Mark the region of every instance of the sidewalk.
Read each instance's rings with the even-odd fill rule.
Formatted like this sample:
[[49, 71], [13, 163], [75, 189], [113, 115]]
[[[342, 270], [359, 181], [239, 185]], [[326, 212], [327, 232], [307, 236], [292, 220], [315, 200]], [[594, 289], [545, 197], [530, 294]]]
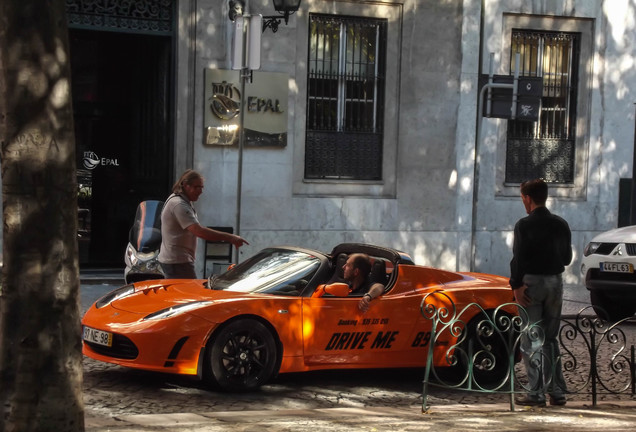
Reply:
[[[588, 290], [582, 285], [564, 285], [563, 305], [562, 310], [562, 316], [566, 317], [569, 316], [575, 316], [584, 308], [590, 305], [590, 295]], [[588, 314], [594, 314], [593, 310], [589, 310]]]
[[609, 430], [614, 431], [633, 431], [636, 426], [636, 402], [604, 403], [595, 408], [583, 403], [573, 402], [564, 407], [528, 408], [518, 407], [516, 412], [510, 412], [508, 404], [491, 404], [465, 405], [461, 404], [432, 406], [427, 413], [421, 413], [421, 407], [399, 408], [346, 408], [221, 412], [197, 414], [180, 413], [176, 414], [132, 415], [115, 418], [86, 418], [86, 432], [120, 431], [125, 432], [165, 431], [196, 432], [217, 432], [226, 431], [241, 432], [267, 430], [271, 432], [296, 431], [326, 432], [347, 430], [356, 431], [490, 431], [551, 431], [563, 429], [581, 431]]
[[112, 268], [88, 268], [80, 270], [80, 283], [88, 285], [99, 284], [109, 284], [124, 285], [124, 269]]

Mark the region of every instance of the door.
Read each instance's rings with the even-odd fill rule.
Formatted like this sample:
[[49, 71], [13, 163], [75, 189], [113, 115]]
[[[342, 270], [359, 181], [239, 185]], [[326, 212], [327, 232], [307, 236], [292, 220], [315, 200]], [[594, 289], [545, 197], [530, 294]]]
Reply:
[[343, 298], [331, 297], [309, 298], [303, 299], [303, 335], [305, 355], [305, 361], [308, 366], [330, 364], [351, 367], [362, 367], [421, 366], [425, 364], [426, 350], [420, 347], [421, 343], [414, 344], [416, 323], [422, 322], [418, 299], [411, 295], [393, 295], [389, 293], [373, 300], [369, 309], [365, 314], [358, 309], [359, 297], [347, 297]]
[[164, 36], [71, 29], [69, 33], [72, 65], [72, 84], [79, 190], [78, 194], [80, 265], [122, 267], [129, 230], [133, 222], [137, 205], [141, 201], [149, 199], [165, 200], [170, 188], [172, 143], [172, 119], [171, 37]]

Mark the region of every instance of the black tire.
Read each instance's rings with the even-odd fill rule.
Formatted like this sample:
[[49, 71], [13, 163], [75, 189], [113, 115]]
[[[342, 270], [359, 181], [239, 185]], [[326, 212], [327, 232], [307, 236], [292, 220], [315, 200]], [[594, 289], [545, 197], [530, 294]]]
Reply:
[[621, 302], [617, 301], [613, 301], [605, 294], [597, 290], [590, 290], [590, 301], [597, 316], [602, 319], [607, 321], [614, 322], [633, 316], [636, 309], [634, 305], [628, 301]]
[[224, 391], [240, 392], [254, 390], [266, 383], [275, 374], [275, 368], [279, 364], [277, 360], [278, 355], [276, 342], [270, 330], [262, 323], [253, 319], [241, 319], [229, 323], [221, 328], [213, 336], [206, 347], [205, 368], [205, 377], [208, 382]]
[[[472, 363], [473, 370], [472, 370], [474, 382], [484, 389], [490, 390], [501, 388], [508, 379], [510, 375], [511, 367], [511, 360], [514, 366], [514, 355], [510, 353], [506, 343], [508, 339], [508, 334], [495, 331], [489, 334], [488, 330], [491, 326], [482, 315], [472, 319], [467, 326], [467, 338], [462, 342], [461, 347], [464, 353], [468, 354], [472, 352], [474, 362], [469, 363], [468, 357], [464, 355], [459, 357], [461, 369], [466, 373], [468, 366]], [[480, 321], [484, 321], [481, 333], [479, 330]]]

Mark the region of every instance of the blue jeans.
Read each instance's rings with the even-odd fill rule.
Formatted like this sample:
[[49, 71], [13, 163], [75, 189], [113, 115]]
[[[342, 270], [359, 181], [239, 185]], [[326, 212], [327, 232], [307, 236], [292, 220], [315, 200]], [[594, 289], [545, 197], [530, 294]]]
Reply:
[[531, 325], [536, 323], [542, 330], [546, 341], [537, 340], [533, 341], [526, 333], [522, 335], [520, 344], [530, 387], [530, 397], [540, 400], [545, 400], [545, 392], [556, 398], [563, 398], [566, 391], [566, 386], [562, 370], [558, 338], [563, 297], [562, 275], [535, 275], [525, 274], [523, 280], [524, 284], [528, 287], [526, 291], [532, 302], [525, 308], [528, 314], [528, 320]]

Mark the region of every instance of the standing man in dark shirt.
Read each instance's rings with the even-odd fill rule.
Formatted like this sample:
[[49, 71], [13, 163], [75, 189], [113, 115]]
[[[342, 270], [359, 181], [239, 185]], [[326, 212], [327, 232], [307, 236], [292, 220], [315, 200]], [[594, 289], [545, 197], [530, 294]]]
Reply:
[[559, 330], [563, 295], [562, 273], [572, 259], [571, 234], [567, 221], [551, 213], [545, 206], [548, 195], [548, 186], [541, 178], [522, 183], [520, 189], [521, 197], [528, 216], [519, 220], [515, 226], [514, 233], [513, 258], [510, 264], [511, 270], [510, 284], [516, 301], [527, 310], [530, 325], [537, 324], [543, 331], [545, 339], [541, 348], [541, 340], [533, 342], [527, 334], [521, 335], [521, 349], [529, 381], [530, 391], [526, 397], [517, 401], [520, 405], [545, 406], [545, 384], [549, 383], [550, 405], [565, 405], [566, 386], [562, 371], [557, 335]]

